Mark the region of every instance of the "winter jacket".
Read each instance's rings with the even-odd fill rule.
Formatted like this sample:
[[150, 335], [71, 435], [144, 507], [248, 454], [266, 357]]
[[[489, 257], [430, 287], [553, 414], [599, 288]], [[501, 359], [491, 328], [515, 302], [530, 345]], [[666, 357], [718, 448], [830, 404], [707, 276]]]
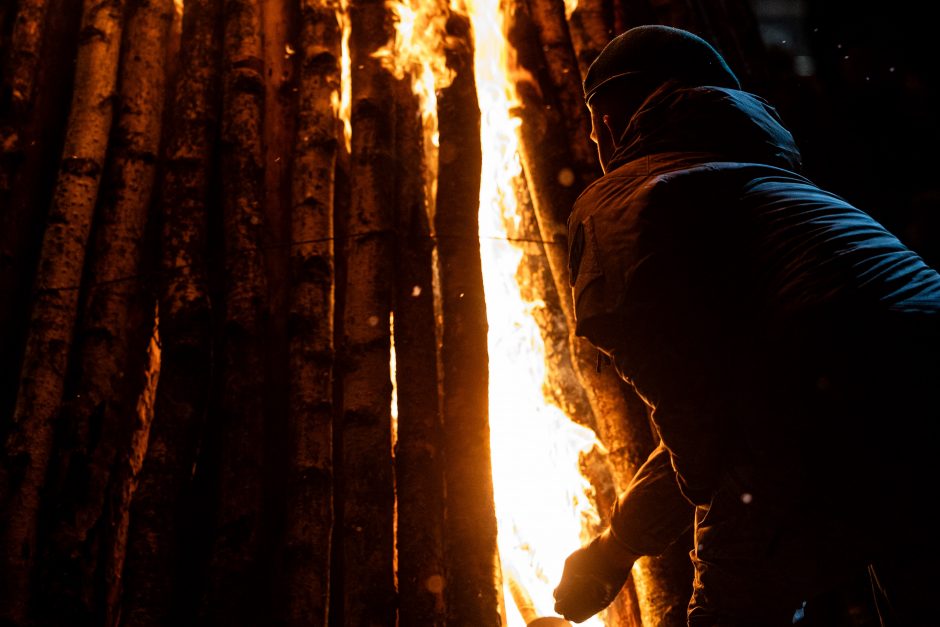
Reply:
[[[800, 153], [772, 107], [755, 95], [727, 88], [680, 88], [666, 84], [632, 117], [604, 176], [588, 187], [577, 200], [569, 220], [569, 259], [578, 333], [609, 356], [618, 372], [649, 405], [661, 442], [619, 500], [612, 518], [612, 532], [637, 554], [658, 555], [690, 525], [692, 505], [697, 506], [695, 562], [697, 595], [710, 580], [756, 599], [790, 585], [795, 596], [817, 592], [835, 580], [849, 561], [867, 562], [882, 546], [874, 540], [899, 529], [898, 518], [921, 516], [915, 495], [935, 485], [937, 472], [924, 462], [937, 443], [935, 425], [940, 417], [940, 276], [870, 216], [800, 175]], [[733, 573], [743, 559], [788, 580], [753, 584]], [[859, 515], [860, 504], [876, 514]]]

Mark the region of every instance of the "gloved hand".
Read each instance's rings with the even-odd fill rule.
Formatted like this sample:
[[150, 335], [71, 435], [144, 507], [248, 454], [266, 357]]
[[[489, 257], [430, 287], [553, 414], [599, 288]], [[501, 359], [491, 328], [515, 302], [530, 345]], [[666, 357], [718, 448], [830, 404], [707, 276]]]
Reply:
[[574, 552], [566, 559], [561, 581], [554, 591], [555, 605], [555, 612], [576, 623], [582, 622], [604, 609], [615, 599], [629, 575], [633, 564], [641, 556], [633, 553], [615, 538], [608, 529], [586, 545]]

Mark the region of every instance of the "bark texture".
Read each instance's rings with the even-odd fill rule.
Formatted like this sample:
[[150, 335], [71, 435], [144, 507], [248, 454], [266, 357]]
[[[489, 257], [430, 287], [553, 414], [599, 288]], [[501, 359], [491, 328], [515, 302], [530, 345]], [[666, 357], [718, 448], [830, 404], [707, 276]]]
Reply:
[[441, 152], [435, 225], [439, 243], [439, 265], [443, 321], [441, 357], [447, 506], [445, 519], [447, 572], [445, 590], [448, 621], [488, 627], [500, 625], [497, 547], [488, 419], [488, 386], [487, 325], [478, 234], [478, 212], [481, 169], [480, 120], [473, 69], [473, 46], [469, 20], [453, 13], [446, 24], [448, 33], [447, 64], [456, 74], [452, 84], [441, 92], [438, 103]]
[[[135, 406], [149, 377], [140, 377], [140, 372], [147, 372], [147, 349], [152, 333], [146, 321], [153, 318], [153, 306], [146, 285], [138, 279], [145, 271], [146, 234], [160, 137], [165, 84], [163, 57], [173, 8], [171, 0], [131, 4], [124, 34], [124, 51], [111, 152], [97, 211], [88, 268], [91, 283], [85, 294], [82, 321], [76, 336], [76, 372], [62, 411], [63, 444], [57, 448], [54, 473], [46, 488], [57, 493], [55, 521], [44, 579], [56, 601], [46, 607], [62, 604], [63, 615], [73, 620], [100, 621], [105, 613], [107, 591], [112, 579], [105, 580], [106, 565], [114, 554], [124, 552], [107, 522], [123, 514], [108, 511], [109, 501], [130, 488], [119, 484], [131, 480], [129, 473], [117, 471], [144, 453], [131, 447], [135, 429], [149, 427], [149, 419], [135, 419]], [[128, 503], [113, 502], [120, 509]]]
[[409, 76], [396, 84], [397, 125], [397, 168], [394, 309], [398, 426], [396, 452], [397, 531], [399, 602], [399, 624], [403, 627], [437, 627], [445, 624], [443, 541], [444, 499], [443, 452], [433, 274], [433, 244], [429, 220], [429, 199], [426, 194], [427, 169], [422, 122]]
[[394, 494], [391, 431], [390, 324], [392, 289], [392, 244], [394, 177], [394, 118], [392, 77], [373, 54], [390, 40], [390, 15], [382, 0], [359, 0], [350, 4], [351, 105], [352, 143], [350, 170], [351, 199], [345, 241], [347, 276], [343, 316], [342, 437], [344, 472], [343, 591], [345, 624], [372, 626], [395, 624], [394, 547]]
[[8, 65], [4, 68], [5, 72], [4, 83], [9, 92], [13, 108], [21, 110], [28, 108], [32, 102], [37, 69], [40, 59], [46, 22], [46, 15], [50, 0], [20, 0], [17, 10], [9, 45]]
[[61, 166], [49, 212], [36, 281], [35, 296], [11, 430], [4, 443], [4, 465], [0, 472], [0, 496], [5, 520], [2, 531], [3, 574], [0, 583], [0, 616], [15, 624], [24, 621], [36, 551], [37, 514], [40, 506], [40, 494], [49, 462], [58, 410], [63, 391], [68, 355], [72, 341], [83, 265], [112, 120], [124, 8], [123, 1], [86, 1], [84, 9], [71, 112]]
[[566, 20], [564, 3], [557, 0], [528, 0], [528, 13], [534, 26], [534, 36], [528, 36], [529, 45], [541, 43], [541, 61], [539, 71], [547, 80], [542, 81], [542, 96], [545, 106], [557, 109], [555, 117], [560, 118], [565, 140], [569, 162], [559, 164], [556, 177], [562, 186], [580, 189], [602, 175], [595, 147], [590, 140], [591, 124], [588, 108], [584, 105], [581, 75]]
[[218, 448], [217, 505], [203, 614], [207, 621], [228, 625], [252, 625], [263, 621], [266, 614], [263, 575], [262, 521], [264, 461], [266, 362], [264, 348], [268, 306], [268, 291], [263, 250], [264, 232], [264, 154], [262, 135], [265, 89], [261, 29], [261, 3], [256, 0], [226, 0], [223, 6], [224, 31], [223, 50], [223, 106], [221, 140], [223, 215], [224, 324], [221, 341], [221, 394], [217, 429], [213, 429]]
[[291, 280], [290, 312], [288, 321], [290, 381], [288, 426], [289, 464], [287, 487], [287, 522], [284, 559], [287, 625], [327, 624], [330, 592], [330, 557], [333, 534], [333, 452], [334, 284], [335, 280], [333, 235], [334, 177], [337, 148], [342, 133], [335, 104], [339, 101], [340, 79], [341, 35], [337, 12], [338, 2], [304, 2], [301, 14], [299, 86], [299, 102], [292, 177]]
[[[0, 430], [6, 431], [12, 418], [31, 305], [31, 292], [42, 240], [45, 217], [50, 204], [62, 153], [64, 131], [68, 115], [74, 72], [74, 62], [42, 63], [35, 68], [34, 95], [29, 107], [14, 109], [12, 101], [0, 100], [0, 232], [0, 327], [6, 331], [0, 335]], [[81, 22], [82, 5], [71, 0], [52, 0], [45, 30], [45, 59], [74, 59]], [[15, 62], [10, 57], [8, 68]], [[9, 89], [5, 83], [1, 90]]]
[[187, 572], [193, 570], [192, 558], [179, 558], [184, 546], [187, 515], [193, 507], [192, 480], [208, 404], [212, 356], [207, 261], [209, 214], [215, 207], [210, 199], [211, 173], [219, 122], [219, 68], [221, 0], [190, 0], [185, 6], [179, 73], [167, 118], [166, 137], [155, 208], [161, 224], [159, 258], [161, 277], [158, 287], [160, 310], [161, 372], [147, 452], [132, 505], [124, 580], [123, 622], [128, 625], [167, 625], [182, 622]]

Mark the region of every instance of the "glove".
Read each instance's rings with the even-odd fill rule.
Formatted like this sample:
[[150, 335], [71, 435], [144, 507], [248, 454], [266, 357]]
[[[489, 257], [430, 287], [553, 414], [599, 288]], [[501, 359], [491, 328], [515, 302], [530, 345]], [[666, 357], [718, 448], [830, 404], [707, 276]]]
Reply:
[[566, 559], [561, 581], [554, 591], [555, 605], [555, 612], [576, 623], [582, 622], [604, 609], [616, 598], [629, 575], [633, 564], [641, 556], [633, 553], [617, 540], [608, 529], [586, 545], [574, 552]]

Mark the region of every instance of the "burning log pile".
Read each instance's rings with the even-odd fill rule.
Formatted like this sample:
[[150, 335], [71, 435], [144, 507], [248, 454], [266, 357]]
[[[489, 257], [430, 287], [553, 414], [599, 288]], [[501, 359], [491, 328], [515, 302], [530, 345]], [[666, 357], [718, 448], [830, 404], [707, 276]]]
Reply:
[[[506, 556], [514, 519], [503, 517], [496, 441], [508, 396], [500, 394], [493, 268], [506, 273], [539, 338], [539, 402], [590, 436], [572, 461], [586, 522], [560, 545], [576, 547], [602, 527], [614, 497], [655, 444], [643, 405], [574, 333], [563, 227], [573, 199], [599, 174], [579, 79], [609, 37], [639, 22], [660, 22], [691, 28], [715, 41], [745, 78], [760, 83], [760, 41], [744, 0], [584, 0], [577, 6], [558, 0], [461, 3], [377, 0], [20, 0], [0, 7], [0, 329], [0, 622], [11, 625], [485, 625], [516, 624], [550, 612], [551, 599], [526, 585], [532, 566]], [[640, 560], [628, 587], [604, 618], [606, 625], [683, 625], [690, 566], [682, 543], [661, 558]], [[500, 158], [489, 134], [497, 109], [513, 136]], [[510, 246], [515, 258], [487, 258], [489, 240]], [[483, 231], [488, 214], [498, 230]]]

